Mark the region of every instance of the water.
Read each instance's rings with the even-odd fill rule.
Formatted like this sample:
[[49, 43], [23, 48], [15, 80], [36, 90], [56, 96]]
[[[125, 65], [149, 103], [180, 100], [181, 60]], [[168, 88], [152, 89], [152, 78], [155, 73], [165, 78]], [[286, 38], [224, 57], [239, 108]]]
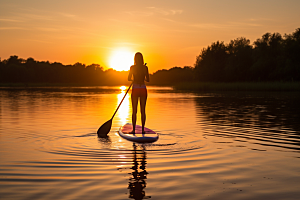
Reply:
[[125, 93], [118, 87], [79, 87], [75, 88], [60, 88], [0, 89], [1, 108], [0, 117], [0, 199], [86, 199], [147, 199], [215, 199], [298, 199], [300, 195], [300, 113], [299, 106], [300, 98], [298, 93], [189, 93], [177, 92], [167, 87], [149, 87], [149, 94], [147, 106], [147, 126], [159, 133], [159, 140], [152, 144], [134, 144], [119, 137], [117, 133], [118, 128], [131, 120], [130, 96], [127, 96], [114, 119], [112, 129], [108, 138], [97, 138], [96, 132], [100, 125], [108, 121]]

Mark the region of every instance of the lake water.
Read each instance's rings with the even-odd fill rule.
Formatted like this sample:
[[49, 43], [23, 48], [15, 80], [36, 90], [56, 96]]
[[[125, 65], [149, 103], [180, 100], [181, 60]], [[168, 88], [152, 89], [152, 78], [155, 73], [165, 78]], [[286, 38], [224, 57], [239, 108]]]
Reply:
[[[28, 200], [39, 199], [85, 199], [148, 199], [167, 200], [196, 199], [300, 199], [300, 98], [299, 93], [248, 93], [238, 92], [216, 93], [191, 93], [174, 91], [167, 87], [149, 87], [146, 126], [159, 133], [159, 139], [156, 143], [142, 145], [133, 143], [120, 138], [117, 133], [120, 126], [131, 121], [131, 113], [130, 94], [126, 97], [114, 119], [111, 131], [108, 138], [97, 138], [96, 131], [103, 123], [110, 119], [124, 93], [119, 87], [76, 87], [72, 88], [43, 88], [13, 89], [1, 88], [0, 96], [0, 199]], [[141, 117], [138, 113], [138, 125]]]

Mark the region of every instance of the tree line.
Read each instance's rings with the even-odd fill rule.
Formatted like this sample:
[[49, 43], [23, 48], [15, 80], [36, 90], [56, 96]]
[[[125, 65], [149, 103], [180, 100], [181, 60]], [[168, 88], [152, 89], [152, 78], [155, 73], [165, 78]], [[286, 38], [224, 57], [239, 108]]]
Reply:
[[103, 69], [99, 64], [86, 65], [78, 62], [72, 65], [64, 65], [61, 63], [56, 62], [52, 63], [48, 61], [37, 61], [32, 58], [24, 59], [17, 57], [19, 56], [14, 55], [7, 59], [0, 62], [0, 82], [5, 83], [38, 83], [67, 84], [100, 85], [120, 85], [128, 83], [127, 78], [128, 72], [119, 72], [112, 69], [109, 69], [105, 71]]
[[[83, 85], [121, 85], [128, 84], [128, 71], [118, 71], [111, 69], [105, 70], [98, 64], [87, 65], [80, 63], [76, 63], [73, 65], [65, 65], [57, 62], [51, 63], [48, 61], [37, 61], [32, 58], [22, 59], [15, 55], [3, 61], [0, 60], [0, 83], [20, 83], [25, 85], [30, 83], [47, 84], [60, 84]], [[170, 85], [175, 84], [178, 80], [182, 82], [187, 81], [193, 76], [193, 67], [187, 67], [181, 68], [179, 67], [174, 67], [168, 70], [159, 70], [153, 74], [150, 74], [151, 85]]]
[[[194, 67], [187, 66], [183, 67], [174, 67], [167, 70], [165, 69], [159, 70], [149, 76], [152, 85], [173, 85], [180, 82], [242, 82], [265, 81], [300, 81], [300, 27], [294, 33], [282, 35], [278, 33], [267, 33], [250, 45], [250, 40], [243, 37], [232, 40], [227, 44], [222, 41], [213, 42], [210, 46], [203, 48], [197, 57]], [[78, 62], [73, 65], [65, 65], [57, 62], [51, 63], [48, 61], [37, 61], [32, 58], [22, 59], [15, 55], [5, 60], [0, 60], [0, 83], [49, 83], [99, 85], [115, 85], [128, 84], [127, 78], [128, 72], [125, 71], [121, 72], [111, 69], [105, 70], [98, 64], [86, 65]]]
[[296, 31], [291, 34], [286, 34], [283, 36], [278, 33], [267, 33], [257, 40], [251, 45], [250, 40], [243, 37], [232, 40], [227, 44], [219, 41], [213, 43], [206, 48], [203, 48], [199, 56], [197, 57], [194, 70], [195, 71], [195, 75], [194, 79], [198, 81], [219, 82], [262, 81], [300, 81], [300, 27]]

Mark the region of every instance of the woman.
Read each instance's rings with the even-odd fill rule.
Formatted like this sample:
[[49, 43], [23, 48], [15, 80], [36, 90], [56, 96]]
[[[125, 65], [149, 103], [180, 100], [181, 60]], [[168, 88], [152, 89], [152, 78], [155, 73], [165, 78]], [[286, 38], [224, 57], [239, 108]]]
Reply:
[[144, 62], [143, 55], [139, 52], [138, 51], [135, 55], [134, 59], [134, 63], [135, 64], [130, 67], [130, 71], [128, 77], [128, 81], [133, 81], [132, 91], [131, 95], [132, 107], [132, 122], [133, 128], [132, 133], [135, 133], [136, 118], [137, 114], [137, 109], [138, 101], [140, 101], [141, 120], [142, 122], [142, 131], [144, 134], [144, 128], [146, 119], [146, 115], [145, 111], [147, 98], [147, 89], [145, 83], [145, 81], [149, 82], [149, 77], [148, 68]]

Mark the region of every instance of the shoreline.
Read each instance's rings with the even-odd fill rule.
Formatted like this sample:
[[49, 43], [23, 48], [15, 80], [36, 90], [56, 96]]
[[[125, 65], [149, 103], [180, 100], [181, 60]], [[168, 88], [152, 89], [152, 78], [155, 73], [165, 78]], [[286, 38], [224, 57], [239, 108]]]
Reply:
[[[198, 91], [202, 92], [213, 91], [300, 91], [300, 82], [183, 82], [173, 85], [168, 85], [146, 84], [149, 86], [173, 87], [174, 90], [181, 91]], [[24, 89], [28, 88], [40, 88], [59, 87], [57, 88], [64, 87], [92, 87], [115, 86], [120, 86], [120, 84], [100, 85], [89, 84], [71, 83], [0, 83], [0, 88], [7, 88], [5, 89], [13, 88], [20, 88]], [[128, 83], [123, 85], [130, 85]]]
[[300, 91], [300, 82], [186, 82], [184, 83], [179, 83], [174, 86], [175, 91], [176, 90], [193, 91]]

